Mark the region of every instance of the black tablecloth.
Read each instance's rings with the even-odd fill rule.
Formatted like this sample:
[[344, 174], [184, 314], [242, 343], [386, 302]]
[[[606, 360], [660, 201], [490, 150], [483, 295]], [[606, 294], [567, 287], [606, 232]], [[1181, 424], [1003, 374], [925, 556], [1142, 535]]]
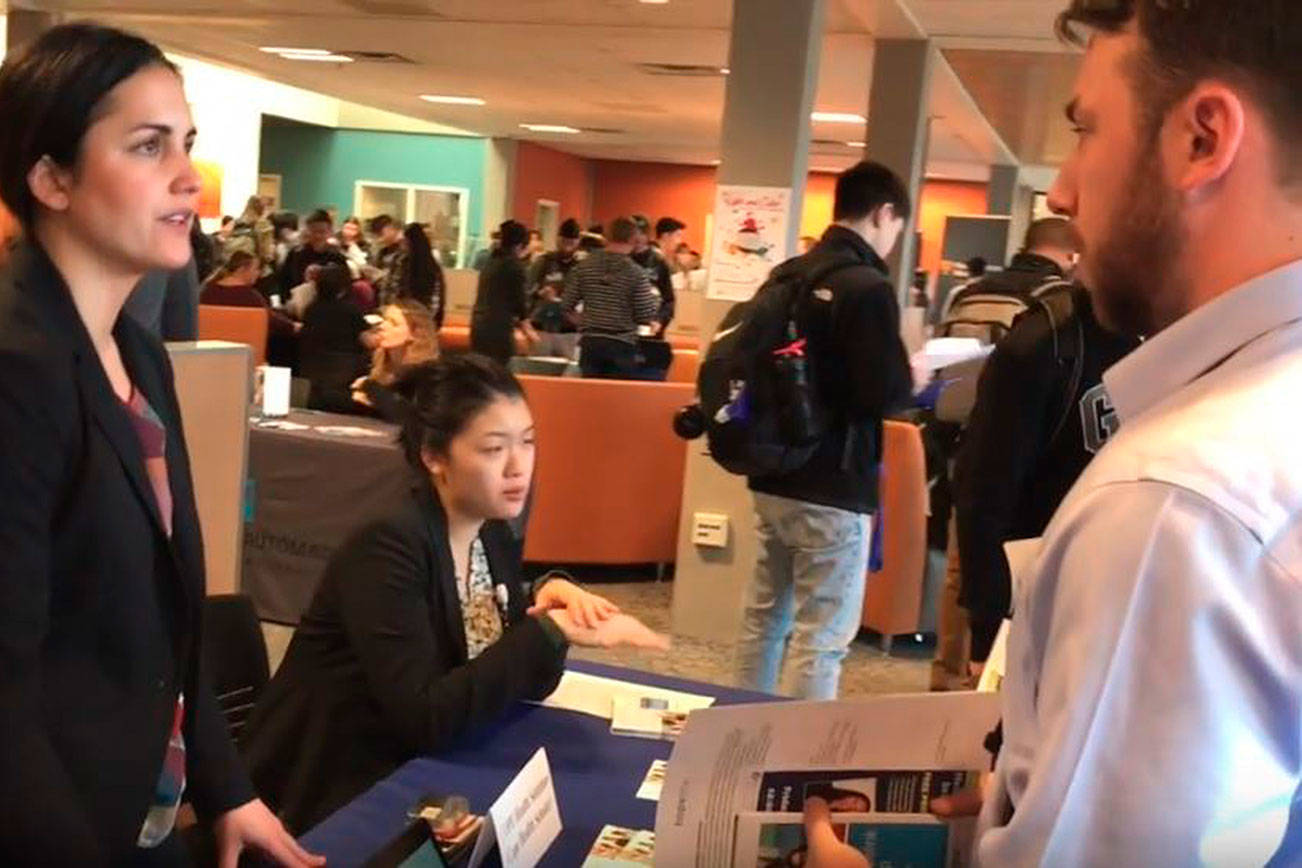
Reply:
[[288, 416], [271, 419], [256, 417], [250, 420], [249, 481], [242, 565], [242, 590], [252, 596], [260, 618], [290, 624], [296, 623], [311, 600], [329, 556], [356, 528], [398, 506], [415, 480], [396, 443], [397, 426], [371, 419], [293, 409]]

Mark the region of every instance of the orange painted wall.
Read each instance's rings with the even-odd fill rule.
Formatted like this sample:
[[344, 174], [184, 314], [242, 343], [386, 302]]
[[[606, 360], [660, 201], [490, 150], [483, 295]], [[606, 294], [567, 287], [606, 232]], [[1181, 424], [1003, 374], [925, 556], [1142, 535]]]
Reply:
[[929, 180], [924, 185], [919, 212], [919, 230], [922, 234], [922, 247], [919, 259], [919, 267], [928, 271], [933, 280], [937, 276], [940, 265], [946, 219], [950, 216], [980, 215], [987, 213], [988, 201], [988, 188], [986, 184], [969, 182]]
[[713, 213], [716, 171], [714, 167], [655, 163], [596, 160], [594, 164], [593, 219], [604, 224], [618, 216], [642, 213], [653, 223], [662, 216], [672, 216], [686, 223], [683, 240], [695, 249], [704, 253], [706, 218]]
[[10, 243], [19, 234], [18, 221], [0, 204], [0, 265], [3, 265], [7, 257], [7, 251]]
[[[716, 169], [710, 167], [612, 161], [594, 161], [593, 218], [605, 222], [621, 214], [644, 212], [652, 221], [669, 214], [689, 223], [684, 235], [685, 242], [704, 253], [705, 217], [713, 212]], [[920, 266], [935, 275], [939, 267], [946, 217], [953, 215], [985, 214], [987, 206], [987, 184], [970, 182], [928, 180], [924, 184], [919, 214], [919, 228], [923, 236]], [[800, 234], [818, 237], [831, 222], [836, 174], [817, 172], [809, 175], [806, 188]]]
[[592, 189], [592, 171], [590, 161], [522, 140], [518, 145], [512, 206], [512, 218], [531, 226], [536, 222], [536, 202], [540, 199], [560, 202], [560, 220], [573, 217], [586, 225]]

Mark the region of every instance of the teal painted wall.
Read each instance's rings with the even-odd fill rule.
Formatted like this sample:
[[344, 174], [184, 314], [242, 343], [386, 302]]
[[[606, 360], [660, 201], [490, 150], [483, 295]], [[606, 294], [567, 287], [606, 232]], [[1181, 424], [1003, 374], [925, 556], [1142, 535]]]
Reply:
[[483, 182], [486, 142], [483, 138], [459, 137], [328, 128], [295, 123], [264, 115], [259, 172], [282, 175], [282, 207], [303, 214], [320, 207], [336, 206], [341, 219], [353, 211], [355, 182], [359, 180], [458, 187], [469, 189], [468, 240], [473, 248], [477, 227], [482, 226]]

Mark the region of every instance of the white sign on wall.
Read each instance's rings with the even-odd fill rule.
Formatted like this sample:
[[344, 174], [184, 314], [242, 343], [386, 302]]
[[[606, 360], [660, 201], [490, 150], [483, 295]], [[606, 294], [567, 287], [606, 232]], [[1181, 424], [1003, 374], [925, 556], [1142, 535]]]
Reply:
[[791, 188], [721, 185], [717, 188], [706, 298], [711, 299], [741, 301], [749, 300], [767, 277], [772, 268], [788, 258], [787, 236], [791, 196]]

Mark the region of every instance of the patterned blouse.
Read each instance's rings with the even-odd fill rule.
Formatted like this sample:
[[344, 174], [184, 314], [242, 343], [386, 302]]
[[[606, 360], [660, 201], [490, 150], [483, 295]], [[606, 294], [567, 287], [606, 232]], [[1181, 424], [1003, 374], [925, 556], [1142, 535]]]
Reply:
[[468, 583], [457, 582], [469, 659], [474, 659], [490, 646], [498, 641], [503, 635], [503, 618], [496, 590], [482, 542], [477, 536], [472, 543]]

